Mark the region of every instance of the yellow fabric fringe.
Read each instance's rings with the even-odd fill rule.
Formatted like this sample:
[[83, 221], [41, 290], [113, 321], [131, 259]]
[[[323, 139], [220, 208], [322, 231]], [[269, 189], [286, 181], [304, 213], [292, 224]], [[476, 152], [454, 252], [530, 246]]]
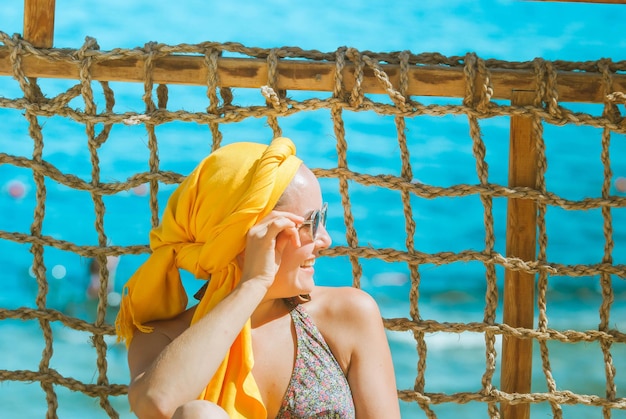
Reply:
[[[173, 318], [186, 309], [188, 299], [180, 279], [179, 268], [189, 271], [199, 279], [210, 279], [207, 290], [198, 305], [192, 323], [206, 314], [238, 284], [241, 274], [235, 258], [244, 249], [247, 231], [271, 211], [302, 163], [295, 155], [295, 147], [291, 140], [281, 137], [273, 140], [269, 146], [253, 143], [237, 143], [221, 147], [203, 160], [172, 194], [164, 211], [161, 224], [150, 232], [151, 254], [143, 265], [137, 270], [124, 287], [123, 298], [116, 322], [118, 341], [124, 340], [129, 346], [135, 331], [151, 332], [148, 322]], [[251, 371], [254, 363], [249, 320], [236, 339], [215, 375], [199, 397], [221, 405], [232, 418], [266, 418], [266, 411]]]

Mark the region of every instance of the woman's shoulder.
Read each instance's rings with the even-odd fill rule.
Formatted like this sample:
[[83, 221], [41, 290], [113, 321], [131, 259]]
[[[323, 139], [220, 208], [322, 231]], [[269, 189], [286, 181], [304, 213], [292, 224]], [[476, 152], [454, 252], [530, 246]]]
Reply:
[[370, 336], [372, 328], [382, 328], [382, 318], [376, 302], [372, 297], [363, 290], [352, 287], [316, 287], [311, 294], [311, 301], [304, 305], [305, 310], [310, 314], [325, 340], [329, 345], [335, 357], [345, 372], [349, 370], [354, 353], [362, 343], [364, 336]]
[[330, 316], [336, 319], [339, 316], [351, 318], [355, 316], [372, 315], [380, 316], [379, 310], [376, 301], [366, 292], [358, 288], [346, 286], [347, 287], [329, 287], [317, 286], [311, 294], [311, 302], [307, 304], [318, 313], [322, 315]]
[[152, 362], [156, 359], [163, 349], [188, 328], [190, 323], [193, 312], [189, 309], [171, 319], [165, 320], [154, 321], [144, 324], [152, 329], [146, 333], [136, 330], [130, 343], [128, 354], [128, 360], [131, 376], [133, 379], [146, 370]]
[[158, 335], [166, 337], [169, 341], [173, 340], [185, 331], [190, 325], [196, 307], [192, 307], [170, 319], [154, 321], [145, 324], [153, 330], [149, 333], [154, 336]]
[[374, 323], [382, 321], [378, 306], [374, 298], [364, 291], [353, 287], [317, 287], [311, 294], [311, 301], [305, 304], [305, 308], [311, 315], [323, 334], [338, 332], [343, 334], [348, 329], [357, 332], [364, 328], [368, 328]]

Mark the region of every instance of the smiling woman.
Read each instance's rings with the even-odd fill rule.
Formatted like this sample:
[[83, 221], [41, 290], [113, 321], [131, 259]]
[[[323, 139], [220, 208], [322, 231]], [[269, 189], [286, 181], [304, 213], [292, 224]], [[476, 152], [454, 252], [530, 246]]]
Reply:
[[[392, 361], [379, 310], [371, 297], [358, 289], [317, 287], [314, 282], [314, 263], [320, 251], [329, 247], [331, 241], [324, 227], [326, 210], [315, 175], [295, 157], [295, 147], [289, 139], [278, 137], [269, 146], [253, 143], [236, 143], [222, 147], [207, 157], [173, 193], [165, 210], [162, 223], [150, 233], [152, 254], [129, 281], [116, 324], [119, 337], [126, 340], [131, 378], [129, 397], [131, 407], [138, 417], [194, 417], [200, 410], [213, 417], [254, 418], [276, 417], [281, 418], [317, 416], [351, 418], [358, 412], [360, 417], [400, 417]], [[199, 295], [199, 303], [187, 309], [187, 297], [180, 281], [179, 267], [209, 282]]]

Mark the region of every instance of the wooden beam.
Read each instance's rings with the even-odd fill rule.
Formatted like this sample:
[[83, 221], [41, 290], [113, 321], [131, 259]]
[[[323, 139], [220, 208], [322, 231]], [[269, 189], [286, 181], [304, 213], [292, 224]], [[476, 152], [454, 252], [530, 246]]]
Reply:
[[[511, 122], [509, 160], [509, 186], [514, 187], [522, 186], [535, 188], [538, 163], [532, 116], [511, 116]], [[525, 261], [535, 260], [536, 236], [536, 222], [537, 214], [536, 203], [531, 199], [509, 198], [507, 213], [506, 257], [515, 257]], [[534, 289], [535, 283], [534, 274], [506, 269], [503, 293], [503, 323], [512, 327], [533, 328], [534, 320]], [[501, 385], [502, 391], [510, 393], [530, 393], [532, 373], [532, 352], [533, 340], [504, 336], [502, 344], [502, 356]], [[503, 402], [501, 407], [502, 419], [526, 419], [530, 417], [530, 407], [528, 403], [510, 404]], [[512, 105], [528, 105], [533, 103], [534, 91], [514, 91], [512, 95]]]
[[[432, 65], [410, 66], [408, 94], [416, 96], [465, 97], [465, 77], [463, 68]], [[335, 63], [299, 60], [281, 60], [278, 65], [277, 88], [287, 90], [334, 91]], [[155, 59], [152, 76], [155, 83], [166, 84], [206, 85], [208, 70], [203, 57], [190, 55], [169, 55]], [[225, 57], [218, 59], [218, 74], [222, 87], [258, 88], [268, 83], [267, 62], [262, 59]], [[101, 51], [90, 51], [94, 59], [91, 68], [92, 79], [104, 81], [144, 82], [144, 56], [114, 56]], [[79, 79], [80, 64], [72, 54], [77, 51], [55, 49], [50, 51], [51, 56], [39, 56], [28, 54], [22, 56], [22, 69], [26, 77]], [[579, 102], [604, 103], [602, 74], [570, 71], [561, 71], [557, 78], [559, 100], [565, 102]], [[536, 90], [535, 72], [528, 70], [515, 70], [491, 68], [490, 73], [494, 99], [511, 100], [511, 90]], [[371, 68], [365, 68], [362, 90], [367, 93], [386, 93], [383, 87]], [[9, 47], [0, 47], [0, 75], [13, 75]], [[385, 71], [394, 87], [399, 85], [400, 66], [392, 64], [382, 64], [381, 68]], [[344, 69], [344, 86], [349, 92], [354, 86], [354, 66], [348, 63]], [[613, 74], [613, 86], [615, 91], [626, 91], [626, 74]]]
[[55, 0], [24, 0], [24, 39], [28, 40], [33, 46], [40, 48], [52, 48], [53, 44], [54, 30], [55, 4]]

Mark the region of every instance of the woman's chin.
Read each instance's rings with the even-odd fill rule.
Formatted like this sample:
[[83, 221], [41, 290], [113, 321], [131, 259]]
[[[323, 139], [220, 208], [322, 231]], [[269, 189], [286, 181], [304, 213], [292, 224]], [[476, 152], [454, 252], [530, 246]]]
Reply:
[[307, 275], [305, 276], [299, 276], [296, 284], [298, 291], [298, 295], [311, 293], [315, 287], [315, 283], [313, 275]]

